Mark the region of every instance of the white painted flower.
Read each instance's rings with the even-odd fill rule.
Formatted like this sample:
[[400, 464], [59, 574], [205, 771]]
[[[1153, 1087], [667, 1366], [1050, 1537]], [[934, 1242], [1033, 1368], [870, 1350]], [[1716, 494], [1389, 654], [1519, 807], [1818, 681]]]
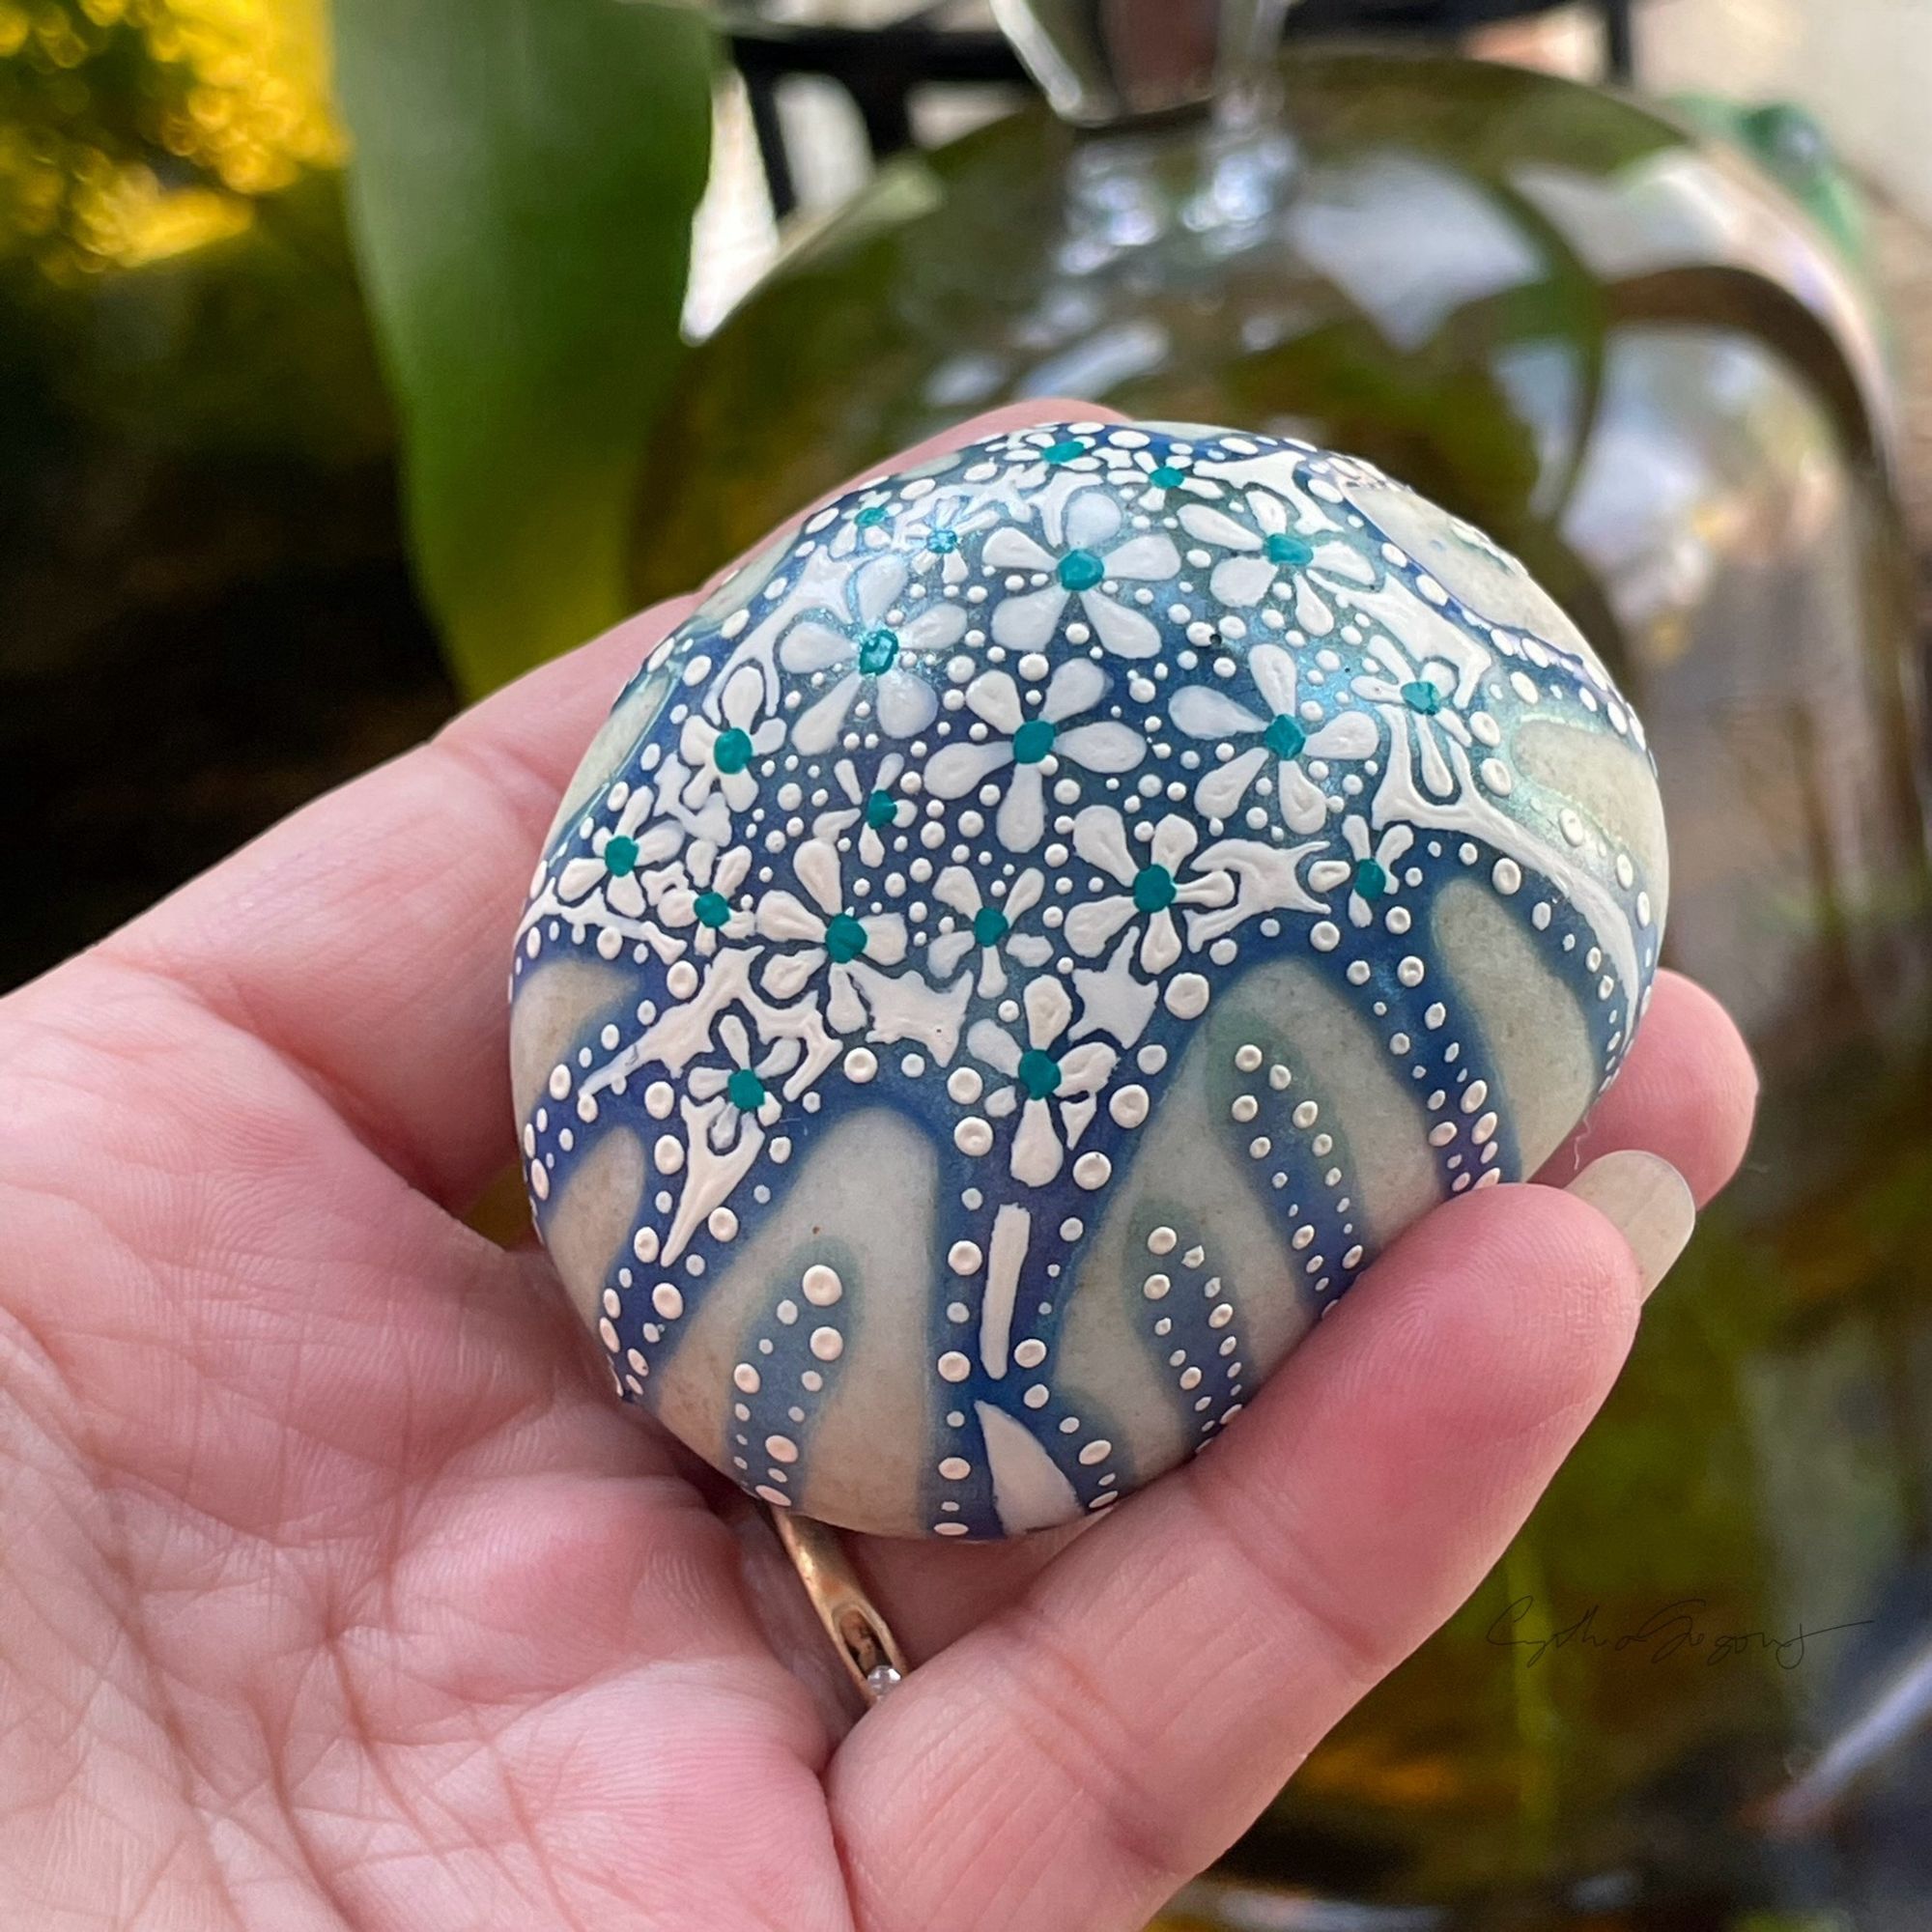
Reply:
[[681, 862], [648, 880], [658, 918], [672, 930], [694, 927], [693, 942], [700, 955], [713, 955], [721, 940], [741, 940], [752, 935], [755, 922], [750, 907], [733, 903], [750, 870], [753, 856], [749, 848], [741, 845], [723, 849], [706, 838], [692, 842]]
[[886, 860], [885, 833], [910, 827], [916, 816], [915, 802], [895, 789], [908, 762], [903, 754], [893, 751], [879, 760], [869, 787], [861, 782], [855, 761], [848, 757], [836, 761], [833, 776], [847, 804], [820, 813], [813, 823], [813, 836], [835, 842], [855, 821], [858, 826], [857, 847], [861, 863], [869, 868], [881, 866]]
[[748, 810], [756, 800], [758, 787], [753, 765], [756, 759], [771, 755], [783, 741], [785, 733], [781, 720], [764, 717], [765, 682], [756, 667], [746, 665], [725, 679], [717, 698], [718, 723], [696, 710], [684, 721], [678, 749], [692, 775], [682, 799], [687, 808], [701, 807], [716, 787], [734, 813]]
[[845, 588], [848, 614], [842, 624], [819, 614], [808, 615], [792, 626], [778, 649], [781, 665], [796, 675], [834, 679], [829, 690], [799, 719], [792, 731], [793, 744], [808, 756], [830, 751], [861, 693], [867, 695], [879, 728], [892, 738], [909, 738], [926, 727], [937, 713], [937, 696], [921, 662], [954, 646], [966, 631], [966, 615], [955, 603], [934, 602], [907, 617], [897, 607], [909, 582], [906, 558], [894, 553], [871, 557], [852, 572]]
[[1273, 592], [1293, 606], [1295, 621], [1309, 636], [1324, 636], [1335, 628], [1337, 606], [1349, 591], [1370, 588], [1376, 581], [1376, 568], [1307, 496], [1290, 485], [1295, 510], [1275, 491], [1255, 488], [1247, 492], [1246, 504], [1257, 527], [1251, 528], [1208, 505], [1187, 505], [1179, 512], [1182, 528], [1197, 541], [1235, 552], [1216, 565], [1208, 582], [1211, 594], [1218, 602], [1237, 610], [1252, 609]]
[[1040, 587], [1008, 594], [994, 609], [990, 630], [995, 641], [1020, 651], [1041, 650], [1054, 637], [1069, 601], [1077, 597], [1095, 637], [1106, 649], [1125, 659], [1149, 658], [1158, 652], [1161, 633], [1145, 611], [1132, 608], [1116, 594], [1122, 585], [1157, 582], [1176, 577], [1182, 563], [1173, 540], [1163, 531], [1127, 531], [1124, 514], [1115, 497], [1099, 489], [1082, 489], [1063, 502], [1052, 495], [1041, 498], [1044, 543], [1010, 524], [993, 531], [982, 544], [981, 559], [989, 567], [1046, 580]]
[[972, 573], [966, 539], [988, 528], [1001, 519], [996, 504], [970, 497], [962, 497], [956, 496], [937, 497], [921, 517], [907, 526], [906, 539], [917, 546], [911, 557], [911, 570], [917, 578], [937, 572], [945, 585], [962, 586]]
[[875, 486], [863, 491], [850, 505], [826, 545], [827, 552], [834, 556], [848, 556], [861, 548], [881, 549], [893, 541], [891, 526], [895, 492], [889, 487]]
[[1076, 1146], [1097, 1108], [1097, 1099], [1119, 1058], [1113, 1048], [1098, 1040], [1058, 1049], [1073, 1017], [1073, 1003], [1062, 982], [1045, 974], [1028, 981], [1021, 998], [1026, 1023], [1025, 1046], [995, 1021], [980, 1019], [968, 1031], [968, 1050], [1012, 1084], [990, 1091], [982, 1104], [988, 1117], [1003, 1120], [1018, 1110], [1020, 1117], [1009, 1164], [1012, 1176], [1027, 1185], [1046, 1185], [1060, 1173], [1066, 1151]]
[[1369, 666], [1351, 681], [1354, 693], [1381, 711], [1391, 733], [1390, 777], [1396, 779], [1406, 770], [1412, 758], [1419, 766], [1423, 786], [1438, 800], [1452, 796], [1458, 787], [1449, 753], [1452, 746], [1467, 751], [1472, 736], [1453, 698], [1458, 680], [1458, 668], [1444, 658], [1411, 656], [1383, 634], [1371, 638], [1366, 654]]
[[1100, 425], [1041, 425], [1010, 433], [991, 443], [991, 453], [1007, 467], [1006, 481], [1014, 488], [1028, 493], [1040, 488], [1062, 469], [1083, 474], [1098, 472], [1102, 461], [1097, 449]]
[[762, 985], [774, 998], [788, 999], [798, 994], [822, 968], [828, 972], [827, 1021], [837, 1033], [849, 1033], [865, 1023], [865, 1013], [850, 968], [859, 960], [883, 968], [898, 964], [905, 956], [907, 946], [904, 919], [896, 913], [858, 916], [848, 909], [840, 857], [834, 844], [813, 838], [800, 844], [793, 858], [793, 869], [809, 898], [781, 890], [767, 893], [757, 904], [755, 925], [759, 937], [796, 945], [796, 950], [775, 954], [763, 969]]
[[1035, 867], [1023, 871], [998, 899], [985, 898], [974, 874], [964, 867], [951, 865], [941, 872], [934, 886], [934, 895], [959, 915], [961, 923], [932, 940], [928, 954], [934, 978], [949, 980], [970, 950], [977, 946], [981, 951], [977, 991], [984, 998], [998, 998], [1008, 985], [1001, 955], [1005, 952], [1029, 969], [1043, 966], [1053, 953], [1052, 944], [1041, 936], [1016, 931], [1017, 924], [1041, 898], [1046, 885], [1043, 873]]
[[1195, 453], [1173, 448], [1158, 454], [1149, 447], [1126, 447], [1110, 441], [1102, 451], [1109, 485], [1120, 492], [1136, 491], [1135, 507], [1147, 511], [1163, 510], [1172, 492], [1179, 490], [1206, 500], [1219, 500], [1225, 494], [1222, 484], [1195, 473]]
[[1067, 761], [1093, 773], [1117, 774], [1135, 769], [1147, 753], [1143, 734], [1114, 720], [1066, 727], [1066, 722], [1098, 705], [1110, 689], [1107, 674], [1090, 659], [1075, 659], [1058, 665], [1042, 689], [1031, 687], [1023, 698], [1016, 680], [1005, 670], [982, 671], [966, 689], [965, 705], [978, 721], [978, 740], [948, 744], [934, 753], [924, 769], [925, 791], [942, 800], [960, 798], [1009, 768], [995, 824], [1002, 842], [1009, 851], [1029, 852], [1037, 845], [1045, 828], [1044, 780]]
[[1227, 755], [1199, 781], [1194, 795], [1197, 810], [1213, 820], [1231, 819], [1254, 782], [1272, 758], [1284, 820], [1297, 834], [1319, 830], [1327, 817], [1327, 799], [1304, 770], [1303, 760], [1357, 760], [1371, 755], [1380, 741], [1374, 720], [1359, 710], [1345, 710], [1318, 725], [1297, 708], [1297, 668], [1293, 651], [1265, 640], [1251, 648], [1246, 666], [1268, 715], [1260, 715], [1215, 687], [1183, 685], [1170, 702], [1170, 716], [1177, 728], [1190, 737], [1215, 743]]
[[1170, 812], [1153, 825], [1145, 863], [1131, 853], [1120, 811], [1109, 805], [1088, 807], [1075, 816], [1072, 844], [1081, 857], [1119, 882], [1126, 892], [1084, 901], [1067, 912], [1064, 927], [1070, 947], [1084, 957], [1095, 957], [1130, 922], [1145, 919], [1139, 951], [1139, 966], [1149, 975], [1164, 972], [1181, 957], [1182, 944], [1172, 907], [1225, 905], [1234, 895], [1234, 882], [1224, 870], [1212, 870], [1182, 882], [1177, 875], [1198, 846], [1200, 834], [1189, 819]]
[[1390, 825], [1377, 838], [1364, 815], [1351, 812], [1341, 826], [1350, 858], [1319, 860], [1309, 867], [1309, 885], [1319, 892], [1332, 894], [1346, 884], [1349, 888], [1349, 916], [1354, 926], [1365, 927], [1373, 922], [1375, 904], [1401, 890], [1400, 862], [1415, 842], [1412, 829], [1405, 824]]
[[712, 1147], [721, 1151], [731, 1147], [751, 1122], [769, 1129], [783, 1111], [780, 1095], [772, 1090], [799, 1064], [803, 1049], [798, 1037], [779, 1036], [755, 1061], [751, 1037], [743, 1020], [735, 1011], [724, 1014], [718, 1022], [718, 1036], [728, 1064], [723, 1065], [707, 1065], [693, 1067], [686, 1076], [687, 1092], [699, 1104], [723, 1098], [726, 1104], [714, 1111], [704, 1135]]
[[678, 824], [661, 817], [641, 830], [599, 830], [593, 837], [591, 853], [568, 860], [557, 878], [557, 897], [568, 906], [580, 903], [601, 888], [605, 904], [612, 911], [628, 919], [640, 919], [646, 910], [647, 898], [642, 873], [675, 855], [685, 836]]

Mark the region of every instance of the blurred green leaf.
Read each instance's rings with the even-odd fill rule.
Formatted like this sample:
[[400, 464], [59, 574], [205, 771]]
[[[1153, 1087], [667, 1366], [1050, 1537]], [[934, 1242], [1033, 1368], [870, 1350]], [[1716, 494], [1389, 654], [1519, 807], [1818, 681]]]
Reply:
[[350, 176], [351, 216], [403, 427], [408, 507], [418, 572], [462, 683], [479, 693], [613, 622], [628, 610], [624, 551], [631, 487], [650, 420], [675, 368], [693, 215], [708, 172], [713, 31], [699, 12], [656, 0], [335, 0], [337, 83], [355, 145]]

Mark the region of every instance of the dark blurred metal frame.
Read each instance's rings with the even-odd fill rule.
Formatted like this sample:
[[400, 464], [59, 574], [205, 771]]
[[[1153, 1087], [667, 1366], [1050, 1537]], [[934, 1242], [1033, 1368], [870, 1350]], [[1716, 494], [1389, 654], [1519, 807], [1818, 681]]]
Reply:
[[[913, 89], [929, 84], [1031, 86], [1024, 70], [1003, 37], [989, 29], [947, 29], [942, 17], [954, 10], [954, 0], [926, 0], [895, 23], [867, 29], [796, 24], [761, 19], [755, 3], [723, 9], [736, 66], [743, 79], [774, 210], [781, 219], [797, 208], [796, 183], [778, 107], [778, 84], [791, 75], [814, 75], [834, 80], [853, 99], [875, 160], [912, 145], [910, 99]], [[1290, 35], [1315, 32], [1407, 32], [1449, 37], [1486, 24], [1554, 11], [1564, 0], [1306, 0], [1290, 14]], [[1605, 77], [1624, 83], [1634, 78], [1633, 0], [1592, 0], [1604, 30]]]

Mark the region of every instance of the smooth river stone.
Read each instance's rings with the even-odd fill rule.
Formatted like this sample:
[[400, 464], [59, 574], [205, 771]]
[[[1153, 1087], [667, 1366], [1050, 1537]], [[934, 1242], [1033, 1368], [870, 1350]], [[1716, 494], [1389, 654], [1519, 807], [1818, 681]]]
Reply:
[[1650, 991], [1668, 885], [1662, 810], [1640, 725], [1561, 610], [1488, 539], [1359, 461], [1276, 439], [1192, 426], [1067, 424], [1011, 433], [852, 491], [730, 579], [637, 673], [574, 780], [534, 880], [514, 960], [513, 1051], [519, 1127], [538, 1229], [576, 1304], [602, 1338], [619, 1392], [772, 1505], [881, 1534], [998, 1537], [1101, 1511], [1220, 1434], [1273, 1368], [1406, 1225], [1450, 1195], [1533, 1173], [1614, 1076]]

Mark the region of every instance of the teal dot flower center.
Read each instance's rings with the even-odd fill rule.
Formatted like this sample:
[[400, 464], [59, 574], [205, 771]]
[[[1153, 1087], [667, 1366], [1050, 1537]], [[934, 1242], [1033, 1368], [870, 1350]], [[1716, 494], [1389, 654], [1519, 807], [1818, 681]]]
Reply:
[[1389, 883], [1386, 869], [1376, 859], [1370, 858], [1358, 862], [1353, 874], [1353, 891], [1366, 900], [1382, 896], [1388, 890]]
[[722, 928], [730, 919], [730, 904], [723, 895], [715, 891], [706, 891], [696, 896], [694, 907], [696, 917], [702, 924], [713, 929]]
[[867, 944], [867, 936], [862, 923], [851, 914], [840, 912], [828, 922], [825, 943], [831, 958], [837, 963], [846, 964], [865, 953]]
[[732, 1105], [742, 1112], [755, 1112], [767, 1099], [767, 1091], [760, 1077], [749, 1068], [741, 1067], [734, 1070], [727, 1081], [726, 1094]]
[[932, 530], [926, 538], [925, 547], [928, 553], [941, 555], [951, 554], [958, 551], [959, 539], [957, 533], [952, 528], [943, 527]]
[[886, 522], [889, 514], [887, 507], [882, 504], [873, 504], [861, 509], [854, 521], [861, 527], [871, 528], [880, 526]]
[[1179, 487], [1185, 480], [1186, 471], [1175, 466], [1164, 464], [1154, 469], [1151, 473], [1150, 481], [1155, 486], [1165, 489]]
[[1096, 587], [1105, 578], [1105, 563], [1097, 552], [1087, 549], [1075, 549], [1062, 558], [1058, 567], [1058, 576], [1063, 588], [1072, 592], [1083, 592]]
[[1013, 734], [1012, 747], [1014, 758], [1019, 764], [1037, 764], [1049, 754], [1055, 742], [1056, 730], [1051, 722], [1035, 717], [1024, 722]]
[[1168, 867], [1155, 864], [1142, 868], [1136, 876], [1132, 890], [1133, 902], [1139, 911], [1151, 914], [1164, 910], [1174, 902], [1177, 893], [1174, 877]]
[[998, 908], [987, 905], [975, 914], [972, 923], [973, 937], [982, 947], [996, 946], [1009, 930], [1009, 921]]
[[1059, 1088], [1062, 1078], [1061, 1067], [1053, 1056], [1039, 1049], [1030, 1049], [1021, 1055], [1017, 1072], [1018, 1082], [1031, 1099], [1046, 1099]]
[[1307, 733], [1295, 719], [1281, 713], [1273, 718], [1263, 733], [1264, 744], [1282, 760], [1292, 760], [1300, 755], [1307, 742]]
[[1268, 561], [1279, 567], [1292, 568], [1306, 565], [1313, 558], [1313, 547], [1304, 539], [1290, 532], [1270, 533], [1264, 540], [1264, 553]]
[[874, 829], [882, 829], [894, 822], [896, 812], [896, 802], [887, 790], [875, 789], [868, 794], [865, 808], [866, 824]]
[[603, 856], [609, 871], [615, 876], [627, 876], [635, 869], [639, 854], [639, 849], [636, 840], [627, 836], [619, 834], [610, 838], [605, 846]]
[[1406, 705], [1414, 712], [1423, 716], [1432, 716], [1437, 713], [1442, 703], [1442, 695], [1434, 683], [1425, 679], [1419, 679], [1403, 684], [1400, 689], [1400, 695]]
[[728, 775], [743, 772], [751, 761], [753, 751], [752, 739], [746, 731], [738, 727], [730, 727], [720, 734], [715, 743], [712, 755], [714, 764], [718, 770]]
[[1044, 459], [1050, 464], [1061, 465], [1072, 462], [1087, 453], [1088, 443], [1078, 439], [1065, 439], [1051, 445], [1044, 452]]
[[899, 654], [899, 639], [894, 631], [882, 627], [867, 631], [860, 640], [858, 663], [860, 670], [867, 675], [879, 675], [892, 668]]

